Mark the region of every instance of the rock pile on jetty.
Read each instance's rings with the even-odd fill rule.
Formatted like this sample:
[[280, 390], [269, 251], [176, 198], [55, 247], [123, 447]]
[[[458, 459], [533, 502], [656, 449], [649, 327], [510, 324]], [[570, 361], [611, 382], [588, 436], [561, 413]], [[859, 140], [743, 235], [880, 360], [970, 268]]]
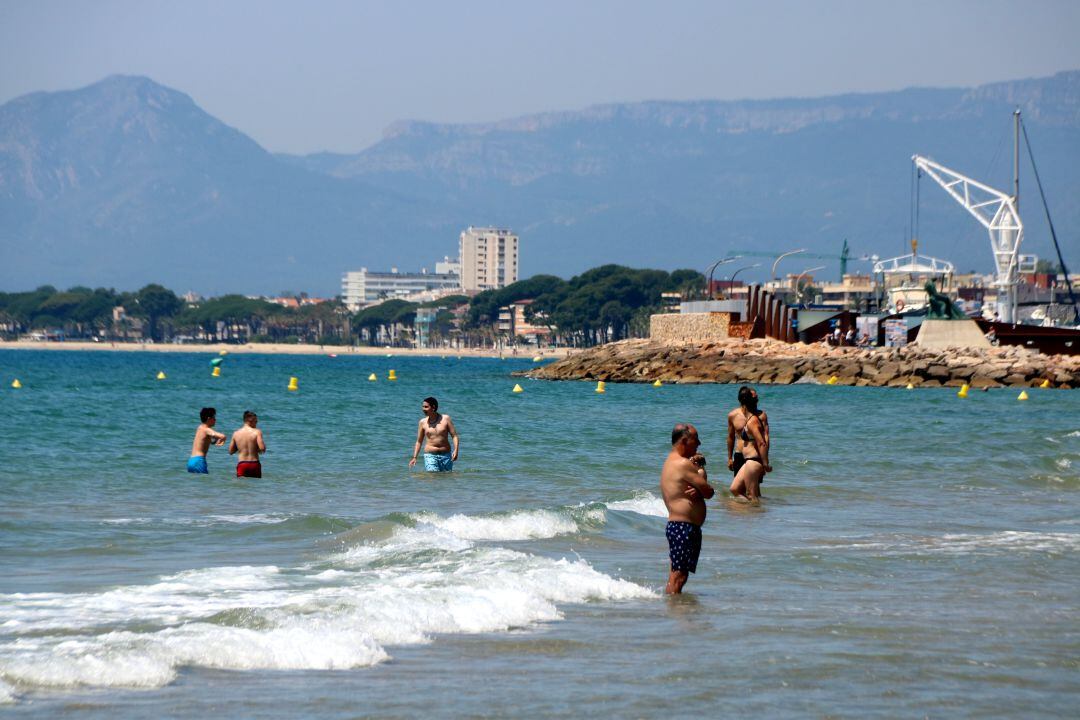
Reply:
[[1080, 356], [1042, 355], [1021, 347], [997, 347], [989, 349], [955, 348], [932, 350], [913, 345], [900, 348], [863, 348], [794, 344], [767, 339], [744, 340], [731, 339], [717, 342], [676, 344], [645, 340], [627, 340], [583, 350], [557, 362], [519, 374], [540, 379], [563, 380], [600, 380], [611, 382], [714, 383], [785, 384], [800, 382], [827, 383], [832, 376], [841, 385], [872, 386], [958, 387], [968, 383], [972, 388], [993, 387], [1033, 387], [1048, 381], [1050, 388], [1080, 388]]

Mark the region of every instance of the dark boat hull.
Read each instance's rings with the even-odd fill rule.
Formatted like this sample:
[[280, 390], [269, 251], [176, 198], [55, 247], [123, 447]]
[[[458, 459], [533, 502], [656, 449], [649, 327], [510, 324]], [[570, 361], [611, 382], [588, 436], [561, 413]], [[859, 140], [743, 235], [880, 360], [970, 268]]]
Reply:
[[1075, 329], [1004, 323], [977, 319], [976, 321], [984, 333], [993, 328], [999, 345], [1021, 346], [1037, 350], [1044, 354], [1080, 355], [1080, 330]]

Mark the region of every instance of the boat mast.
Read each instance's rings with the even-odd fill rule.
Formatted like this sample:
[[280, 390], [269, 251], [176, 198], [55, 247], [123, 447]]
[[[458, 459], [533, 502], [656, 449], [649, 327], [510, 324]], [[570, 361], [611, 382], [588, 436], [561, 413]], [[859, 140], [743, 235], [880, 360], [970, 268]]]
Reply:
[[1014, 111], [1014, 188], [1013, 203], [1017, 211], [1019, 211], [1019, 146], [1020, 114], [1020, 110], [1018, 106]]

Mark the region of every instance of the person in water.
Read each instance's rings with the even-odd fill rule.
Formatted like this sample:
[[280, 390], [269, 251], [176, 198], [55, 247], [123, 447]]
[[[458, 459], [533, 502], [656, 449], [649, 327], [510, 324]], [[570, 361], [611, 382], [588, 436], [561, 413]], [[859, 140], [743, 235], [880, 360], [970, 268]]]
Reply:
[[218, 446], [224, 445], [226, 435], [213, 430], [216, 420], [216, 409], [211, 407], [205, 407], [200, 410], [200, 417], [201, 423], [196, 431], [189, 460], [187, 464], [188, 473], [208, 474], [208, 468], [206, 458], [206, 454], [211, 443]]
[[[745, 425], [745, 415], [741, 402], [740, 405], [729, 412], [727, 418], [727, 442], [728, 468], [733, 472], [733, 477], [737, 475], [745, 461], [744, 457], [741, 451], [741, 442], [739, 438]], [[769, 443], [769, 429], [767, 415], [763, 409], [758, 416], [764, 428], [765, 443]], [[757, 395], [755, 390], [748, 386], [743, 386], [739, 392], [748, 391], [755, 399]]]
[[[450, 416], [438, 413], [438, 400], [433, 397], [426, 397], [422, 403], [423, 418], [419, 420], [417, 437], [409, 464], [410, 469], [416, 464], [422, 444], [424, 448], [424, 469], [428, 472], [452, 472], [454, 462], [458, 460], [459, 448], [459, 436]], [[450, 437], [453, 437], [453, 449], [451, 454]]]
[[257, 428], [258, 417], [253, 411], [245, 411], [243, 415], [244, 425], [233, 433], [229, 448], [229, 454], [239, 453], [236, 471], [237, 477], [262, 478], [261, 470], [260, 453], [266, 453], [266, 447], [262, 431]]
[[705, 500], [714, 496], [714, 490], [708, 483], [705, 457], [697, 451], [700, 446], [700, 441], [696, 428], [691, 424], [680, 423], [674, 426], [671, 436], [672, 446], [661, 471], [660, 489], [668, 514], [666, 533], [669, 546], [670, 572], [665, 590], [667, 594], [680, 594], [690, 574], [695, 572], [702, 542], [701, 527], [707, 518]]
[[769, 460], [769, 438], [765, 413], [758, 408], [758, 393], [747, 385], [739, 389], [738, 396], [740, 407], [735, 418], [729, 422], [738, 425], [735, 441], [741, 451], [743, 458], [743, 464], [736, 474], [730, 488], [732, 495], [756, 502], [760, 497], [760, 485], [766, 473], [772, 470]]

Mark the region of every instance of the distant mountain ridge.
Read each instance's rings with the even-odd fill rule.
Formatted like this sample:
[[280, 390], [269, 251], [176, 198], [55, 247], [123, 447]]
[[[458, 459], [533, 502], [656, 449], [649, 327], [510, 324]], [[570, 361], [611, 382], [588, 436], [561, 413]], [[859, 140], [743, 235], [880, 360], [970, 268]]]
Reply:
[[[903, 253], [909, 235], [910, 155], [921, 153], [1005, 190], [1011, 171], [1010, 112], [1019, 104], [1028, 125], [1061, 240], [1078, 247], [1080, 178], [1080, 70], [965, 89], [923, 89], [799, 99], [611, 104], [470, 125], [449, 125], [411, 121], [394, 123], [380, 142], [358, 154], [276, 155], [201, 110], [187, 95], [140, 77], [114, 76], [80, 90], [25, 95], [0, 106], [0, 289], [24, 289], [41, 283], [138, 287], [150, 281], [206, 293], [301, 290], [335, 295], [342, 271], [359, 267], [416, 269], [457, 250], [457, 234], [467, 225], [497, 224], [513, 227], [522, 236], [522, 272], [569, 275], [606, 262], [667, 268], [705, 267], [731, 250], [781, 251], [799, 247], [833, 255], [846, 237], [858, 255]], [[992, 267], [985, 231], [926, 179], [922, 182], [921, 250], [982, 271]], [[1049, 256], [1048, 239], [1039, 230], [1033, 185], [1026, 181], [1021, 191], [1028, 237], [1023, 250]]]

